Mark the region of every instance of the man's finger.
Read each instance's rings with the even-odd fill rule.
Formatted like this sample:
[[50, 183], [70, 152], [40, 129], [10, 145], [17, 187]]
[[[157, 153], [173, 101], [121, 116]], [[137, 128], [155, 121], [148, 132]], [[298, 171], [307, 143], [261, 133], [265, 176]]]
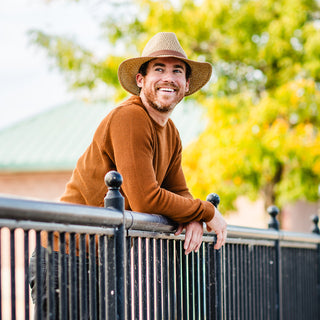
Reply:
[[202, 242], [202, 240], [197, 246], [195, 249], [195, 252], [198, 252], [201, 246]]
[[223, 230], [222, 235], [223, 233], [223, 246], [226, 242], [227, 236], [227, 230], [225, 230], [227, 229]]
[[192, 233], [187, 230], [186, 235], [185, 233], [185, 238], [184, 249], [188, 249], [189, 245], [190, 245], [190, 241], [192, 237]]
[[215, 249], [217, 250], [221, 248], [222, 244], [222, 236], [223, 238], [222, 232], [219, 232], [217, 235], [217, 240], [215, 245], [214, 248]]
[[184, 225], [183, 224], [179, 224], [179, 225], [175, 233], [175, 235], [180, 235], [184, 228]]

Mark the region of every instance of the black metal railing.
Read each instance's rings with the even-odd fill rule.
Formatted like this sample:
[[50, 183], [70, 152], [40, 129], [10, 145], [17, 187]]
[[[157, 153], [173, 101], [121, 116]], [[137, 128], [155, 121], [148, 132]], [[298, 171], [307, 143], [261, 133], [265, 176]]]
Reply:
[[[0, 198], [0, 230], [1, 236], [0, 319], [31, 319], [34, 313], [37, 319], [235, 319], [320, 319], [320, 236], [316, 217], [314, 232], [309, 234], [279, 231], [276, 216], [278, 212], [275, 207], [270, 209], [271, 221], [268, 229], [258, 229], [229, 226], [226, 246], [219, 250], [214, 250], [215, 234], [206, 232], [199, 252], [185, 255], [183, 248], [184, 235], [174, 236], [176, 225], [162, 216], [123, 211], [123, 199], [119, 192], [122, 177], [113, 172], [106, 180], [109, 190], [105, 200], [105, 208], [42, 202], [11, 198]], [[35, 311], [30, 296], [30, 283], [38, 289], [33, 297], [38, 301]]]

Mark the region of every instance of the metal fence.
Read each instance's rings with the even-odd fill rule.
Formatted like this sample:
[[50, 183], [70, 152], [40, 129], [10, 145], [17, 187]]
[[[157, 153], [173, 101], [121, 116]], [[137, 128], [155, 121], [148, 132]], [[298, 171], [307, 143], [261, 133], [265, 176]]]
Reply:
[[[0, 289], [0, 319], [45, 319], [240, 319], [320, 319], [320, 236], [315, 233], [303, 234], [279, 231], [275, 219], [276, 213], [272, 212], [273, 218], [269, 229], [257, 229], [229, 226], [227, 244], [218, 251], [213, 249], [215, 238], [214, 233], [205, 233], [204, 240], [199, 252], [185, 255], [183, 249], [184, 235], [174, 236], [175, 225], [162, 216], [125, 211], [119, 191], [120, 181], [109, 182], [109, 191], [105, 201], [107, 209], [0, 197], [1, 266]], [[38, 307], [34, 310], [30, 295], [30, 281], [37, 285], [36, 299]], [[32, 279], [30, 259], [35, 259], [35, 279]], [[43, 248], [41, 240], [47, 238], [47, 247]]]

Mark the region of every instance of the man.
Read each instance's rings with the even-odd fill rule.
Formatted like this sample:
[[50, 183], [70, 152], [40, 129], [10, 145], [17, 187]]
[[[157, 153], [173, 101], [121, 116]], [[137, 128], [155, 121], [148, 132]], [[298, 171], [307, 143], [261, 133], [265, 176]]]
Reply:
[[[179, 223], [176, 235], [180, 234], [185, 227], [186, 231], [184, 247], [186, 254], [199, 250], [202, 242], [203, 222], [205, 222], [209, 231], [214, 230], [217, 236], [216, 250], [226, 242], [226, 223], [218, 210], [209, 202], [193, 198], [187, 187], [181, 165], [182, 146], [178, 131], [169, 117], [176, 106], [185, 96], [194, 93], [207, 83], [211, 76], [212, 66], [208, 63], [189, 60], [180, 45], [174, 33], [161, 32], [154, 36], [147, 44], [141, 57], [124, 60], [119, 67], [118, 75], [121, 86], [133, 95], [112, 111], [102, 120], [94, 135], [92, 142], [78, 161], [76, 167], [60, 201], [71, 203], [98, 206], [104, 206], [104, 198], [107, 191], [104, 181], [105, 174], [114, 169], [124, 177], [121, 191], [124, 196], [126, 209], [146, 213], [162, 214]], [[37, 304], [36, 266], [36, 256], [34, 252], [30, 262], [30, 280], [31, 292], [36, 308], [40, 308], [45, 317], [47, 303], [45, 294]], [[41, 269], [46, 270], [45, 251], [47, 244], [47, 238], [45, 232], [41, 238], [42, 248]], [[53, 257], [58, 265], [57, 251], [59, 251], [58, 236], [54, 240]], [[57, 290], [56, 300], [60, 296]], [[69, 250], [67, 245], [66, 254]]]
[[104, 182], [104, 175], [111, 170], [117, 170], [123, 177], [122, 193], [125, 199], [125, 209], [134, 211], [164, 215], [180, 224], [176, 234], [180, 234], [186, 227], [185, 252], [198, 251], [202, 242], [203, 222], [205, 222], [209, 231], [214, 230], [217, 235], [215, 249], [219, 249], [226, 241], [226, 223], [220, 213], [211, 203], [193, 198], [187, 187], [181, 165], [181, 141], [177, 130], [169, 117], [176, 106], [184, 97], [197, 91], [207, 83], [211, 76], [212, 66], [208, 63], [189, 60], [173, 32], [162, 32], [157, 34], [147, 43], [141, 57], [128, 59], [122, 62], [118, 70], [118, 77], [122, 87], [133, 95], [108, 114], [99, 126], [89, 147], [78, 161], [76, 167], [60, 201], [97, 206], [103, 206], [103, 199], [107, 191]]

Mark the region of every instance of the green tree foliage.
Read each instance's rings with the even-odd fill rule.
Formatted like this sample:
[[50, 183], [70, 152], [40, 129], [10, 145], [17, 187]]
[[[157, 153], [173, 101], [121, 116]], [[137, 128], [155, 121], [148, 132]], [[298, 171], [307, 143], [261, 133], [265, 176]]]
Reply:
[[[187, 99], [194, 99], [196, 104], [203, 106], [207, 120], [207, 126], [197, 141], [185, 149], [183, 165], [189, 185], [194, 195], [203, 198], [212, 191], [218, 192], [223, 199], [224, 209], [230, 209], [236, 197], [242, 194], [250, 195], [254, 198], [263, 195], [266, 206], [272, 203], [280, 205], [298, 199], [317, 200], [320, 180], [320, 117], [319, 112], [320, 96], [320, 9], [318, 0], [204, 0], [200, 1], [186, 0], [132, 0], [115, 7], [116, 11], [109, 13], [101, 27], [112, 45], [123, 44], [117, 55], [111, 54], [99, 61], [92, 53], [69, 40], [39, 32], [33, 32], [34, 40], [47, 50], [57, 66], [68, 74], [71, 86], [75, 88], [86, 87], [93, 90], [99, 82], [115, 88], [116, 98], [123, 98], [125, 94], [118, 84], [116, 73], [119, 62], [123, 59], [137, 54], [136, 48], [141, 50], [149, 38], [159, 31], [175, 31], [189, 58], [211, 62], [214, 66], [214, 74], [208, 85], [202, 91]], [[116, 14], [125, 8], [126, 14]]]

